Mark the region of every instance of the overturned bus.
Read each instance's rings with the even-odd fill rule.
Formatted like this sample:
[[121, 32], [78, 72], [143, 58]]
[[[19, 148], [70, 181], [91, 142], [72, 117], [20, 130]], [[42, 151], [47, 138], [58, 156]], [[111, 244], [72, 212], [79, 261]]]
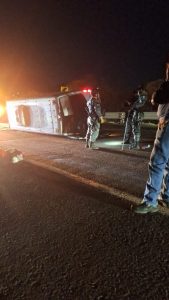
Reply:
[[12, 100], [8, 100], [6, 103], [7, 114], [10, 128], [15, 130], [51, 134], [62, 135], [81, 134], [79, 135], [85, 134], [86, 130], [86, 122], [87, 118], [86, 109], [86, 102], [92, 94], [89, 89], [84, 91], [79, 91], [63, 93], [58, 93], [57, 95], [53, 96], [38, 98], [24, 99]]

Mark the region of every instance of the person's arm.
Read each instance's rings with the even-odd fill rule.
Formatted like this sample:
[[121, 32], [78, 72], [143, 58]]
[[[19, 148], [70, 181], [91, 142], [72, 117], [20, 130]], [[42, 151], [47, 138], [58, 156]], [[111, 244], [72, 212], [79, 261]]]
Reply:
[[166, 63], [166, 76], [165, 80], [168, 81], [169, 79], [169, 63]]
[[167, 62], [166, 65], [165, 73], [165, 77], [164, 81], [163, 81], [158, 89], [153, 93], [151, 103], [154, 104], [164, 104], [169, 103], [169, 62]]
[[138, 109], [142, 107], [143, 105], [144, 107], [144, 105], [147, 100], [147, 94], [144, 90], [141, 94], [138, 94], [137, 99], [134, 103], [133, 105], [133, 109]]

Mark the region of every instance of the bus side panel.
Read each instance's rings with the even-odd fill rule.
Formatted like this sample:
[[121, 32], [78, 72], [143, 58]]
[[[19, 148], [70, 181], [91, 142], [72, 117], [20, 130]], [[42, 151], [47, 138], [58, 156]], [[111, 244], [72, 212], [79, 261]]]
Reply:
[[7, 101], [7, 111], [10, 128], [23, 131], [38, 132], [51, 134], [55, 134], [56, 132], [57, 124], [54, 124], [53, 116], [53, 112], [52, 109], [54, 109], [52, 105], [53, 98], [41, 98], [39, 99], [20, 100], [12, 101]]

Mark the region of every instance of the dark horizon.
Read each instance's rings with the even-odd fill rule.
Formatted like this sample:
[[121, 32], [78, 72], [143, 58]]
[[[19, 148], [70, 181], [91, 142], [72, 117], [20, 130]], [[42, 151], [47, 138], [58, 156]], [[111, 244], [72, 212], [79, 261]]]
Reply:
[[0, 18], [1, 25], [0, 30], [0, 62], [1, 66], [0, 81], [0, 91], [3, 95], [17, 92], [38, 91], [42, 92], [56, 90], [60, 84], [84, 78], [87, 74], [91, 74], [100, 80], [104, 80], [110, 85], [120, 89], [132, 89], [142, 83], [158, 79], [163, 77], [166, 57], [169, 51], [168, 31], [169, 25], [168, 13], [169, 9], [169, 3], [165, 0], [142, 1], [126, 0], [123, 4], [115, 0], [111, 1], [77, 1], [49, 1], [45, 5], [39, 1], [12, 1], [8, 1], [1, 1]]

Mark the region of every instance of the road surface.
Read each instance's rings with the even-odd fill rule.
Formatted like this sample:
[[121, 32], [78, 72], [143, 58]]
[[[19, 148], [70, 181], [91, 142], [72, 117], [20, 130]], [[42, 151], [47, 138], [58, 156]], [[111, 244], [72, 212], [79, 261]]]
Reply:
[[151, 299], [169, 299], [169, 254], [168, 250], [169, 240], [168, 228], [169, 224], [168, 216], [160, 213], [145, 216], [135, 215], [130, 209], [129, 205], [109, 195], [102, 193], [57, 174], [24, 162], [15, 165], [7, 164], [1, 164], [0, 189], [0, 265], [1, 272], [0, 281], [0, 299], [58, 300], [115, 299]]

